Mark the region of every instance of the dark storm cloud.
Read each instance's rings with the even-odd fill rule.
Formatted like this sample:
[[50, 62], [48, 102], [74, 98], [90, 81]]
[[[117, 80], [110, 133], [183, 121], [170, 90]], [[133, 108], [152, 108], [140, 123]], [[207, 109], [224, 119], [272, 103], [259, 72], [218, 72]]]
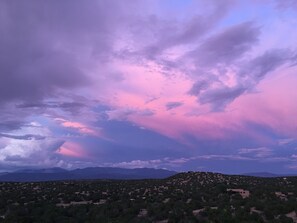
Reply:
[[0, 123], [0, 131], [7, 131], [16, 130], [20, 128], [24, 123], [20, 121], [14, 120], [7, 120], [3, 121], [3, 119]]
[[14, 139], [25, 140], [42, 140], [46, 138], [45, 136], [31, 134], [21, 135], [13, 135], [2, 133], [0, 133], [0, 138], [3, 137]]
[[[65, 111], [72, 114], [77, 114], [86, 107], [84, 100], [75, 95], [82, 95], [80, 91], [93, 84], [89, 73], [94, 63], [105, 63], [113, 53], [113, 41], [116, 37], [117, 30], [125, 20], [123, 11], [122, 5], [133, 6], [134, 0], [127, 3], [111, 0], [93, 1], [86, 4], [76, 0], [55, 1], [43, 1], [33, 0], [25, 1], [5, 0], [0, 2], [0, 112], [0, 132], [6, 133], [28, 126], [28, 117], [47, 113], [50, 108], [52, 114], [58, 114], [59, 110]], [[5, 137], [18, 137], [10, 134]], [[33, 136], [23, 136], [28, 139]]]
[[90, 81], [88, 76], [85, 72], [85, 68], [90, 66], [89, 62], [80, 55], [87, 49], [91, 51], [92, 59], [98, 58], [107, 60], [111, 52], [113, 39], [110, 33], [114, 33], [114, 25], [119, 13], [121, 4], [115, 4], [115, 1], [94, 1], [82, 5], [80, 1], [37, 1], [33, 0], [29, 1], [13, 1], [1, 1], [0, 6], [1, 10], [0, 29], [1, 34], [0, 39], [0, 103], [4, 103], [16, 100], [30, 102], [43, 99], [50, 96], [57, 96], [60, 90], [68, 90], [87, 85]]
[[60, 102], [62, 103], [56, 102], [49, 102], [47, 103], [25, 103], [17, 105], [18, 108], [30, 108], [34, 107], [39, 108], [72, 108], [82, 107], [86, 106], [82, 103], [78, 102]]
[[197, 49], [188, 54], [189, 57], [193, 57], [198, 64], [204, 66], [211, 66], [222, 63], [223, 64], [229, 64], [242, 57], [244, 53], [251, 49], [258, 41], [258, 37], [260, 33], [260, 28], [256, 26], [251, 22], [245, 22], [227, 29], [206, 39]]
[[178, 102], [168, 102], [166, 105], [166, 109], [169, 110], [182, 106], [184, 104], [181, 102], [176, 101]]
[[16, 105], [16, 108], [23, 109], [33, 109], [31, 108], [38, 109], [42, 109], [40, 110], [47, 109], [61, 109], [64, 111], [71, 112], [69, 113], [76, 114], [85, 107], [87, 106], [86, 104], [79, 102], [32, 102], [34, 103], [27, 102], [29, 103], [24, 103]]

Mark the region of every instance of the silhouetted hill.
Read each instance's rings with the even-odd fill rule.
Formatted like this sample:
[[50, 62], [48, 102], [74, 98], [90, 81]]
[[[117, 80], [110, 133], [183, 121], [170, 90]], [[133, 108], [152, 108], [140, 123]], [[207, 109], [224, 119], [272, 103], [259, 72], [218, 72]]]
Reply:
[[[297, 209], [297, 177], [272, 177], [268, 178], [238, 175], [227, 175], [219, 173], [203, 172], [185, 172], [176, 174], [165, 179], [143, 180], [80, 180], [36, 182], [0, 182], [0, 222], [119, 222], [123, 223], [168, 222], [184, 222], [191, 223], [200, 222], [235, 223], [239, 222], [272, 223], [296, 223]], [[77, 177], [86, 172], [91, 176], [101, 176], [106, 173], [117, 175], [122, 173], [121, 177], [131, 176], [138, 177], [138, 173], [148, 176], [169, 172], [163, 170], [147, 169], [96, 168], [87, 168], [67, 171], [69, 177]], [[38, 173], [34, 170], [35, 177], [46, 176], [58, 176], [65, 173]], [[24, 177], [29, 177], [31, 173], [24, 173]], [[40, 172], [48, 172], [44, 170]]]
[[24, 182], [39, 181], [45, 181], [66, 180], [101, 179], [161, 179], [169, 177], [177, 173], [176, 172], [162, 169], [143, 168], [131, 169], [120, 168], [106, 167], [89, 167], [84, 169], [67, 170], [59, 168], [43, 169], [31, 169], [19, 170], [15, 172], [9, 173], [5, 173], [0, 176], [0, 181]]

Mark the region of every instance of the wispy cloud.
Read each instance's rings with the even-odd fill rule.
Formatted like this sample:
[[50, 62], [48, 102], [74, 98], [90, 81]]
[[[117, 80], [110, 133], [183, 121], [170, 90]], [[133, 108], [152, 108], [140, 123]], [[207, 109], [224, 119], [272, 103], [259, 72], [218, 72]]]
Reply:
[[264, 147], [259, 147], [261, 148], [243, 148], [239, 149], [239, 154], [240, 154], [251, 155], [249, 156], [255, 157], [262, 158], [271, 156], [273, 154], [272, 149]]

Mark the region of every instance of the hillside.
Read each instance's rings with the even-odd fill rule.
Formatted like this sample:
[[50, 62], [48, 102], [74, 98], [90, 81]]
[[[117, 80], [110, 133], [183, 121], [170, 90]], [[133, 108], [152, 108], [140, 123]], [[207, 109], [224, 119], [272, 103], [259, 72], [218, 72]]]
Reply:
[[166, 179], [144, 180], [99, 180], [20, 183], [12, 183], [6, 182], [0, 183], [1, 192], [0, 215], [0, 222], [133, 222], [224, 222], [297, 222], [296, 214], [297, 208], [297, 177], [262, 178], [256, 177], [229, 175], [203, 172], [190, 172], [186, 173], [180, 173]]

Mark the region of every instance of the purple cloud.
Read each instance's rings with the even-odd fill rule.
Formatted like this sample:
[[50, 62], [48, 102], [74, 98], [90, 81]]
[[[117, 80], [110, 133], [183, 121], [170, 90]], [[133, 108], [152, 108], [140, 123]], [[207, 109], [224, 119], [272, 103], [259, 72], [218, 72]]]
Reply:
[[229, 64], [239, 59], [258, 42], [258, 38], [260, 33], [260, 29], [254, 23], [250, 22], [245, 22], [241, 24], [236, 25], [210, 37], [203, 42], [198, 48], [190, 53], [189, 56], [194, 58], [196, 63], [202, 66], [211, 66], [219, 64]]
[[208, 91], [204, 93], [199, 96], [199, 102], [203, 104], [209, 103], [212, 105], [212, 109], [215, 111], [219, 111], [224, 110], [227, 104], [231, 102], [238, 97], [244, 93], [246, 89], [245, 88], [241, 86], [236, 86], [238, 87], [225, 87]]
[[[220, 19], [226, 15], [230, 9], [232, 5], [232, 1], [228, 1], [222, 2], [214, 2], [210, 3], [210, 6], [207, 11], [203, 11], [206, 14], [196, 15], [186, 20], [181, 22], [171, 21], [167, 19], [162, 19], [158, 17], [154, 16], [149, 17], [148, 21], [143, 21], [146, 26], [152, 28], [148, 30], [153, 33], [152, 34], [155, 40], [153, 43], [145, 47], [143, 51], [144, 56], [153, 59], [163, 53], [163, 51], [169, 48], [174, 47], [181, 45], [187, 45], [192, 43], [196, 43], [205, 35], [216, 26]], [[143, 24], [137, 24], [140, 33], [146, 31], [142, 29]]]
[[262, 79], [266, 74], [273, 71], [282, 65], [291, 61], [293, 57], [292, 53], [290, 50], [286, 49], [273, 49], [268, 51], [267, 51], [263, 54], [251, 60], [248, 64], [246, 70], [243, 71], [243, 73], [256, 81], [258, 81]]
[[209, 82], [205, 81], [207, 80], [202, 80], [200, 81], [196, 81], [193, 85], [189, 92], [189, 94], [197, 96], [200, 95], [200, 94], [202, 90], [206, 90], [208, 87], [209, 86]]
[[166, 104], [166, 108], [167, 110], [171, 110], [178, 107], [182, 106], [184, 104], [181, 102], [169, 102], [167, 103]]

